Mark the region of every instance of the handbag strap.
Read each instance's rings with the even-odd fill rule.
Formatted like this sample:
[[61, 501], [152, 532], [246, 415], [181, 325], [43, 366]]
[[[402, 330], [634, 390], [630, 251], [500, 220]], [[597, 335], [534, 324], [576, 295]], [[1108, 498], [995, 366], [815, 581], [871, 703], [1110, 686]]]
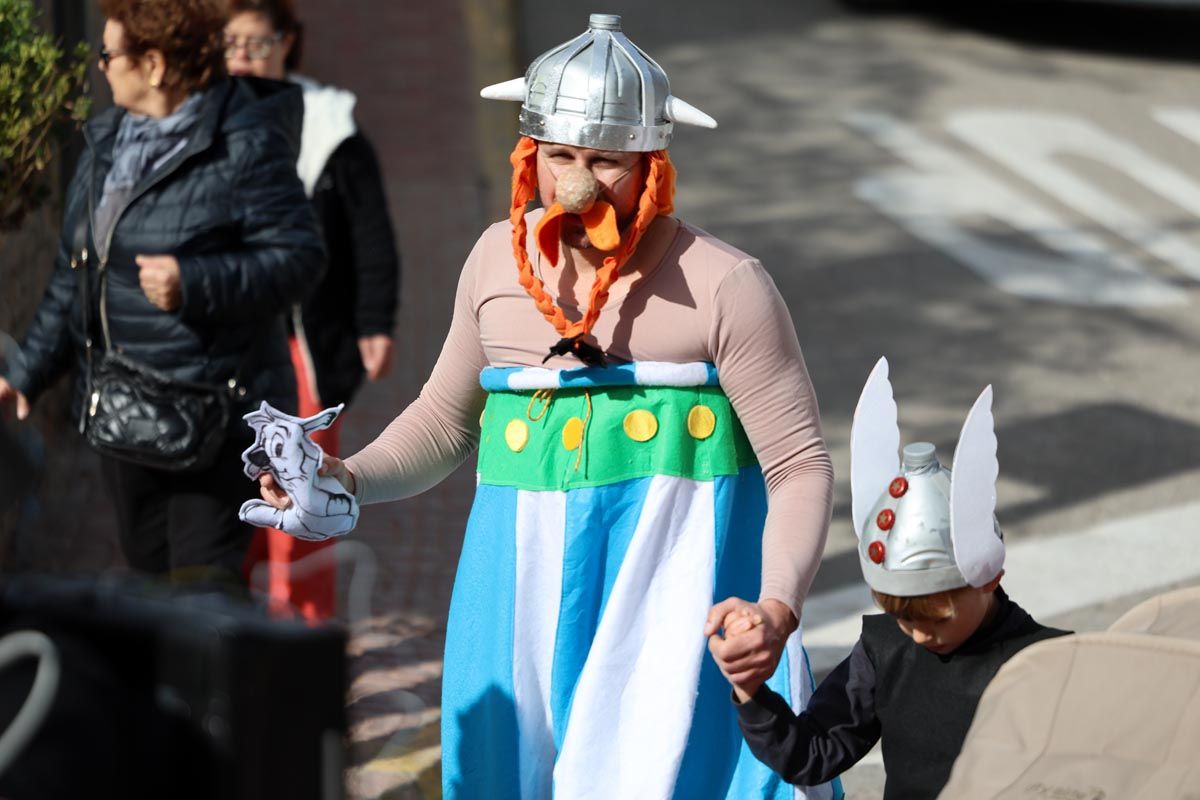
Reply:
[[82, 320], [82, 330], [85, 346], [85, 358], [84, 391], [85, 405], [78, 422], [78, 429], [81, 434], [85, 431], [87, 420], [86, 410], [92, 391], [93, 342], [91, 324], [91, 302], [88, 272], [89, 251], [87, 241], [90, 215], [85, 211], [77, 222], [73, 233], [69, 258], [70, 268], [79, 272], [79, 298]]
[[92, 344], [91, 311], [88, 270], [89, 250], [87, 244], [88, 231], [89, 227], [87, 215], [83, 214], [78, 221], [73, 232], [69, 263], [71, 268], [79, 273], [79, 286], [82, 321], [86, 347], [90, 351]]

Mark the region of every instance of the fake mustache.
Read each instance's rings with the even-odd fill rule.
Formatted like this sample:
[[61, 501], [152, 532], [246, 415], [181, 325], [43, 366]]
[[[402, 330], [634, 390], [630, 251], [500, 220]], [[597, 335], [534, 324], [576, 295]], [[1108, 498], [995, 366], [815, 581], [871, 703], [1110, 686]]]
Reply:
[[[620, 243], [620, 235], [617, 225], [615, 210], [609, 202], [597, 199], [589, 209], [577, 215], [582, 222], [592, 246], [604, 252], [615, 250]], [[561, 230], [564, 219], [570, 213], [560, 203], [555, 202], [546, 212], [535, 228], [535, 239], [539, 250], [552, 266], [557, 266]]]

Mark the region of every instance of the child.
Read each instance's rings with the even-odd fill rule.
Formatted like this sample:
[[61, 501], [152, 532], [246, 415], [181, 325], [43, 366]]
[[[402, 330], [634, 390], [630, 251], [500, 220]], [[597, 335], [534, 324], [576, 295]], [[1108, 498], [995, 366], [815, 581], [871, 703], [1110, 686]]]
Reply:
[[[862, 392], [851, 433], [853, 514], [861, 566], [876, 601], [886, 614], [864, 616], [862, 634], [850, 654], [819, 686], [804, 712], [797, 716], [777, 693], [758, 683], [733, 683], [740, 725], [753, 754], [793, 784], [819, 784], [856, 764], [881, 738], [887, 781], [884, 798], [934, 798], [946, 783], [982, 693], [999, 667], [1022, 647], [1066, 632], [1041, 626], [1000, 589], [1004, 551], [1002, 536], [994, 521], [996, 462], [990, 386], [982, 393], [965, 422], [955, 454], [953, 474], [938, 463], [933, 446], [922, 442], [904, 447], [902, 465], [896, 462], [899, 434], [886, 360], [880, 359]], [[741, 635], [761, 622], [756, 616], [737, 610], [724, 617], [725, 638]]]

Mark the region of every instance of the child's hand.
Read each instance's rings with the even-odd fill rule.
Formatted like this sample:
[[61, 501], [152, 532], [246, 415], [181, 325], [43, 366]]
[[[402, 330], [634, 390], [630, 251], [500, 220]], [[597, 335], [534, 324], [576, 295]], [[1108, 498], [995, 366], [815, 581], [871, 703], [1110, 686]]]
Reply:
[[746, 683], [744, 673], [733, 676], [726, 672], [721, 660], [717, 655], [718, 643], [747, 633], [763, 623], [763, 617], [747, 608], [742, 607], [728, 612], [721, 621], [720, 626], [724, 636], [715, 633], [710, 639], [709, 647], [723, 673], [734, 688], [734, 693], [738, 703], [743, 703], [749, 700], [761, 685], [761, 681], [757, 681], [757, 686], [753, 679]]
[[752, 612], [748, 609], [743, 608], [728, 613], [722, 622], [725, 638], [743, 634], [762, 624], [762, 617]]

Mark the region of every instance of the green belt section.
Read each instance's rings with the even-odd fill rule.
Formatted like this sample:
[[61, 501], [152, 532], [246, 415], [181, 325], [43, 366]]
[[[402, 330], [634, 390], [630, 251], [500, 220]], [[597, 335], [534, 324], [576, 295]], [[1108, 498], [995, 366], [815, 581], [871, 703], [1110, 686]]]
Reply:
[[736, 473], [757, 460], [729, 401], [719, 387], [683, 387], [616, 386], [562, 389], [546, 392], [499, 392], [490, 394], [481, 421], [481, 436], [477, 466], [481, 482], [530, 490], [559, 490], [603, 485], [646, 476], [667, 475], [703, 480]]

